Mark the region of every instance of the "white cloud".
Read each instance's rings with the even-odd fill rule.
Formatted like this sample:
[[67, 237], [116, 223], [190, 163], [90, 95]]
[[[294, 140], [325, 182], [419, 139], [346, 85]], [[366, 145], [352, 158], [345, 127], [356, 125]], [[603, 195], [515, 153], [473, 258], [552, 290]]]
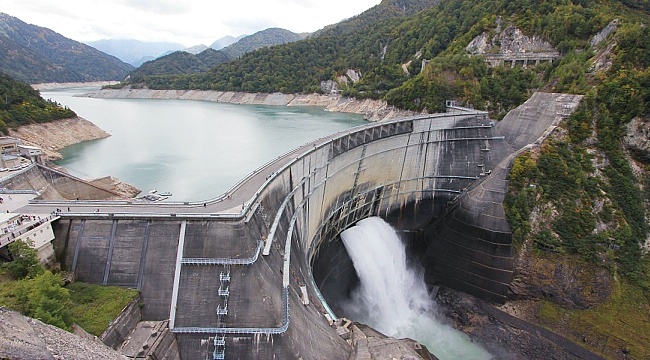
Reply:
[[88, 41], [111, 38], [134, 39], [145, 41], [170, 41], [179, 42], [187, 46], [202, 44], [209, 45], [215, 40], [227, 35], [236, 36], [253, 33], [271, 27], [280, 27], [295, 32], [313, 32], [325, 26], [356, 15], [378, 4], [381, 0], [357, 0], [353, 1], [337, 0], [248, 0], [226, 1], [176, 0], [105, 0], [96, 2], [85, 0], [28, 0], [0, 0], [0, 11], [16, 17], [26, 22], [51, 29], [77, 41]]

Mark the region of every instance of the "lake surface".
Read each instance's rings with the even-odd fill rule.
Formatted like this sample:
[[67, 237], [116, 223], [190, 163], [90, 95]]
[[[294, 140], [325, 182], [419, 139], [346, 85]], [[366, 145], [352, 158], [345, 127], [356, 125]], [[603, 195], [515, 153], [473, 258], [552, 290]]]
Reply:
[[239, 105], [187, 100], [127, 99], [98, 99], [72, 96], [95, 89], [87, 88], [41, 91], [42, 98], [51, 99], [71, 108], [80, 116], [90, 121], [111, 134], [108, 138], [80, 143], [61, 150], [64, 159], [55, 163], [66, 167], [73, 175], [88, 179], [111, 175], [144, 191], [153, 189], [172, 192], [172, 201], [200, 201], [219, 196], [252, 171], [283, 154], [311, 140], [366, 123], [361, 115], [342, 113], [326, 112], [322, 108], [306, 107]]

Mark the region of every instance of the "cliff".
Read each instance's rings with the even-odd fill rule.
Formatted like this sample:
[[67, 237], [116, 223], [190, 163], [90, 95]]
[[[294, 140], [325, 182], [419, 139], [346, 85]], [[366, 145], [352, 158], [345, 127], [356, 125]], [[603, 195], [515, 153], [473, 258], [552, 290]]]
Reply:
[[367, 99], [359, 100], [338, 95], [306, 94], [260, 93], [248, 93], [224, 91], [178, 90], [157, 90], [125, 88], [121, 89], [104, 89], [91, 92], [83, 95], [88, 97], [99, 98], [127, 98], [195, 100], [241, 104], [269, 105], [280, 106], [313, 106], [322, 107], [327, 111], [361, 114], [369, 121], [378, 121], [417, 115], [415, 112], [397, 109], [389, 105], [383, 100], [377, 100]]

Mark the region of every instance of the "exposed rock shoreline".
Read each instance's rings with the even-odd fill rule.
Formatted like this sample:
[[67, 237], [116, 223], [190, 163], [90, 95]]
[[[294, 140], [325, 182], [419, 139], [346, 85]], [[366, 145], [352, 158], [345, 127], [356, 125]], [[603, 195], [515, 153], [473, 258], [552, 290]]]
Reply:
[[352, 113], [364, 115], [365, 119], [371, 121], [379, 121], [416, 115], [416, 112], [398, 109], [389, 105], [383, 100], [364, 99], [360, 100], [339, 95], [264, 93], [249, 93], [225, 91], [195, 90], [157, 90], [124, 88], [122, 89], [103, 89], [80, 95], [95, 98], [122, 98], [194, 100], [242, 104], [286, 106], [311, 106], [322, 107], [327, 111]]
[[91, 122], [81, 117], [69, 118], [45, 123], [37, 123], [22, 126], [15, 130], [9, 130], [9, 135], [21, 139], [24, 143], [42, 148], [46, 160], [54, 160], [61, 159], [61, 155], [58, 151], [65, 147], [85, 141], [94, 140], [108, 137], [111, 135]]
[[119, 81], [97, 81], [95, 82], [84, 82], [62, 83], [47, 83], [33, 84], [29, 85], [34, 89], [39, 90], [47, 90], [67, 88], [82, 87], [96, 87], [100, 86], [113, 85], [119, 83]]
[[[111, 135], [91, 122], [81, 117], [68, 118], [45, 123], [37, 123], [22, 126], [15, 130], [9, 130], [9, 135], [16, 138], [21, 139], [24, 144], [29, 145], [36, 146], [42, 149], [45, 161], [49, 162], [63, 158], [59, 151], [68, 146], [87, 141], [101, 139]], [[119, 194], [125, 198], [131, 198], [141, 192], [141, 190], [116, 178], [108, 176], [98, 179], [85, 179], [96, 185]], [[50, 164], [50, 166], [59, 170], [67, 173], [67, 169]]]

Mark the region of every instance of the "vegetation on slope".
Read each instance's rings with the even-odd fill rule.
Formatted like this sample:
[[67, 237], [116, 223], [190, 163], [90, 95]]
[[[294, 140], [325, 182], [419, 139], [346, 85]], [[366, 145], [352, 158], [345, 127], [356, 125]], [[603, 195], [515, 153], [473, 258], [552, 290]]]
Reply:
[[87, 45], [69, 39], [49, 29], [27, 24], [14, 17], [0, 13], [0, 71], [5, 73], [18, 80], [29, 83], [64, 82], [83, 82], [103, 80], [122, 80], [133, 67], [112, 56], [103, 53]]
[[[515, 161], [510, 176], [510, 192], [506, 200], [507, 213], [515, 239], [519, 244], [531, 238], [539, 249], [558, 253], [577, 254], [594, 264], [604, 264], [650, 293], [650, 259], [643, 251], [642, 244], [648, 238], [647, 206], [650, 195], [648, 187], [643, 190], [638, 185], [647, 182], [648, 170], [634, 173], [629, 156], [621, 144], [626, 124], [635, 117], [648, 118], [650, 109], [650, 30], [645, 26], [633, 24], [619, 30], [616, 36], [617, 50], [610, 69], [597, 86], [590, 90], [578, 109], [564, 125], [566, 131], [544, 145], [540, 151], [523, 155]], [[530, 223], [531, 215], [535, 210], [547, 213], [546, 222], [533, 231]]]
[[0, 132], [7, 135], [7, 128], [14, 128], [25, 124], [47, 122], [55, 120], [75, 117], [76, 115], [72, 110], [57, 103], [52, 101], [43, 99], [38, 92], [25, 83], [21, 83], [0, 72]]
[[[647, 18], [614, 2], [592, 2], [579, 0], [529, 1], [481, 1], [451, 0], [447, 1], [386, 1], [358, 16], [321, 30], [308, 39], [290, 44], [263, 49], [246, 54], [236, 61], [218, 65], [204, 74], [146, 76], [131, 80], [153, 89], [193, 89], [256, 92], [320, 92], [320, 82], [328, 80], [337, 80], [352, 68], [362, 75], [358, 82], [338, 83], [344, 95], [360, 98], [382, 98], [392, 105], [408, 110], [435, 112], [444, 110], [445, 99], [453, 99], [489, 111], [497, 120], [528, 98], [533, 91], [541, 88], [561, 92], [585, 93], [595, 82], [588, 75], [589, 68], [588, 59], [594, 54], [589, 44], [589, 39], [617, 16], [631, 22]], [[508, 67], [492, 68], [478, 58], [469, 57], [464, 48], [473, 38], [484, 32], [494, 33], [498, 19], [522, 29], [526, 35], [537, 35], [547, 40], [565, 56], [554, 64], [525, 69]], [[430, 64], [422, 69], [423, 60]]]
[[358, 16], [322, 30], [318, 34], [304, 40], [284, 45], [261, 49], [244, 55], [238, 60], [219, 65], [205, 74], [186, 76], [162, 75], [145, 78], [144, 84], [153, 89], [174, 88], [188, 88], [222, 90], [271, 92], [278, 91], [289, 93], [319, 91], [320, 81], [332, 79], [338, 74], [343, 74], [349, 69], [358, 69], [363, 73], [377, 67], [382, 62], [381, 53], [384, 46], [388, 44], [390, 32], [393, 28], [413, 14], [436, 4], [438, 0], [387, 0]]
[[219, 50], [209, 48], [195, 55], [184, 51], [177, 51], [171, 54], [146, 62], [129, 74], [129, 82], [136, 83], [142, 82], [145, 77], [156, 75], [183, 74], [192, 74], [205, 72], [218, 65], [235, 59], [244, 54], [258, 49], [275, 45], [284, 44], [304, 39], [304, 35], [294, 33], [284, 29], [274, 28], [270, 28], [245, 37], [233, 44]]
[[[634, 162], [622, 145], [627, 123], [636, 118], [648, 120], [650, 116], [650, 33], [647, 1], [525, 0], [470, 1], [466, 0], [430, 1], [388, 1], [358, 16], [323, 30], [311, 38], [291, 44], [262, 49], [245, 55], [238, 60], [219, 65], [204, 74], [144, 76], [142, 84], [152, 88], [203, 89], [263, 92], [320, 92], [319, 83], [325, 80], [336, 80], [351, 68], [363, 74], [357, 83], [340, 83], [344, 94], [360, 97], [381, 98], [402, 108], [427, 111], [441, 111], [446, 99], [455, 99], [478, 108], [489, 110], [494, 118], [500, 118], [538, 89], [585, 94], [580, 106], [543, 146], [516, 159], [510, 175], [510, 189], [505, 203], [514, 238], [520, 249], [532, 248], [533, 256], [578, 259], [589, 267], [604, 269], [615, 278], [617, 289], [609, 302], [589, 311], [576, 311], [560, 317], [574, 319], [584, 315], [583, 327], [602, 337], [613, 331], [611, 318], [637, 301], [642, 311], [650, 301], [650, 257], [641, 246], [648, 238], [648, 205], [650, 201], [649, 163]], [[528, 35], [539, 35], [556, 47], [563, 57], [552, 64], [528, 68], [488, 67], [483, 60], [466, 54], [465, 47], [476, 35], [495, 32], [499, 17], [504, 23], [515, 25]], [[618, 30], [601, 45], [591, 46], [590, 39], [614, 19], [619, 19]], [[627, 329], [629, 337], [635, 337], [647, 327], [631, 325]], [[611, 59], [611, 65], [596, 66], [597, 58]], [[565, 309], [547, 307], [541, 312], [571, 312]], [[549, 320], [548, 325], [561, 332], [562, 325]], [[647, 323], [647, 313], [632, 312]], [[422, 59], [430, 63], [422, 70]]]
[[4, 274], [0, 275], [0, 305], [20, 312], [24, 315], [35, 318], [68, 331], [72, 331], [72, 325], [77, 324], [93, 335], [99, 336], [117, 316], [138, 294], [137, 290], [80, 283], [72, 283], [65, 287], [62, 275], [47, 270], [39, 263], [35, 249], [20, 240], [9, 245], [10, 250], [14, 257], [14, 261], [5, 264], [1, 267]]
[[80, 282], [72, 282], [65, 287], [69, 291], [72, 303], [71, 310], [73, 317], [73, 321], [89, 333], [98, 336], [102, 334], [108, 326], [121, 312], [138, 294], [137, 289], [130, 289], [114, 286], [104, 286], [91, 284]]
[[196, 55], [183, 51], [178, 51], [144, 63], [134, 71], [129, 74], [129, 81], [134, 82], [139, 82], [147, 76], [165, 74], [189, 74], [203, 72], [208, 70], [218, 64], [228, 61], [229, 59], [223, 52], [209, 48]]
[[563, 308], [550, 301], [544, 301], [539, 312], [539, 320], [542, 326], [558, 329], [565, 329], [566, 336], [577, 343], [586, 343], [595, 344], [594, 350], [603, 354], [608, 358], [619, 358], [646, 359], [650, 358], [650, 349], [647, 345], [650, 341], [650, 324], [647, 320], [650, 313], [650, 303], [641, 289], [623, 281], [616, 285], [613, 293], [608, 300], [591, 309], [583, 310], [575, 310]]

